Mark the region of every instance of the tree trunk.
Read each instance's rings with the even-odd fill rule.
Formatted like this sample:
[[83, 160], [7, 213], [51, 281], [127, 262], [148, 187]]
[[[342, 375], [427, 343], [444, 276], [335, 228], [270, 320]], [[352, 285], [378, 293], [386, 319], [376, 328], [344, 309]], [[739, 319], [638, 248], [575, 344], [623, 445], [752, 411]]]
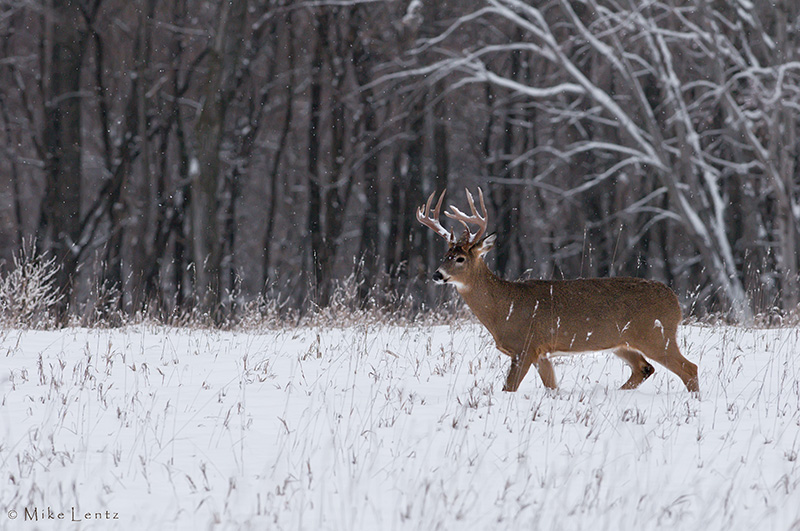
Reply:
[[267, 290], [272, 279], [271, 266], [272, 249], [274, 228], [277, 212], [280, 176], [279, 171], [281, 163], [287, 144], [293, 121], [293, 114], [295, 82], [295, 55], [294, 34], [292, 30], [291, 11], [287, 15], [287, 66], [289, 74], [289, 79], [287, 84], [284, 119], [278, 143], [268, 176], [270, 189], [269, 193], [267, 211], [267, 221], [263, 244], [264, 253], [263, 258], [263, 273], [262, 293], [266, 294]]
[[219, 218], [220, 156], [228, 106], [235, 80], [234, 75], [239, 62], [247, 9], [247, 0], [233, 0], [222, 3], [216, 37], [209, 51], [207, 60], [208, 76], [203, 93], [204, 101], [195, 129], [194, 157], [190, 173], [192, 179], [193, 253], [195, 262], [196, 290], [200, 307], [214, 314], [218, 311], [221, 300], [221, 275], [222, 247]]
[[356, 81], [359, 87], [358, 93], [362, 116], [360, 124], [360, 137], [364, 139], [364, 155], [365, 159], [362, 178], [365, 201], [361, 223], [361, 238], [357, 258], [360, 262], [360, 273], [358, 298], [362, 305], [367, 303], [369, 298], [380, 297], [381, 291], [375, 288], [378, 280], [379, 258], [380, 251], [379, 216], [380, 199], [378, 178], [379, 166], [378, 158], [379, 138], [377, 131], [376, 106], [375, 96], [372, 89], [366, 87], [372, 80], [373, 58], [363, 39], [357, 37], [363, 22], [361, 15], [363, 7], [359, 6], [352, 9], [350, 23], [348, 30], [348, 42], [353, 54], [353, 65]]
[[[307, 224], [311, 242], [311, 256], [313, 275], [314, 302], [320, 306], [328, 306], [333, 286], [333, 271], [337, 251], [345, 220], [344, 215], [354, 180], [351, 168], [345, 165], [348, 148], [345, 97], [341, 90], [346, 78], [346, 65], [352, 51], [346, 45], [339, 28], [339, 9], [324, 9], [316, 18], [317, 37], [313, 51], [309, 107], [308, 153], [309, 193], [310, 197]], [[323, 140], [321, 119], [323, 110], [328, 110], [330, 117], [329, 169], [326, 170], [320, 156]], [[330, 83], [331, 96], [327, 105], [323, 105], [323, 68], [327, 62], [331, 76]], [[335, 31], [334, 36], [329, 35], [331, 27]]]
[[[778, 211], [778, 231], [781, 244], [779, 265], [780, 269], [782, 307], [790, 311], [796, 309], [800, 302], [798, 250], [798, 234], [800, 218], [795, 212], [797, 157], [798, 159], [797, 110], [781, 103], [776, 106], [773, 122], [776, 129], [771, 136], [774, 148], [777, 153], [777, 167], [776, 188], [780, 189]], [[776, 32], [778, 63], [788, 64], [796, 60], [798, 55], [797, 47], [800, 42], [798, 38], [800, 9], [796, 0], [783, 0], [777, 4], [775, 27]]]
[[45, 120], [44, 135], [46, 190], [40, 223], [40, 236], [49, 247], [61, 266], [56, 279], [57, 287], [65, 296], [61, 311], [65, 311], [72, 298], [73, 284], [77, 266], [76, 246], [81, 234], [82, 124], [81, 75], [86, 39], [79, 2], [75, 0], [52, 0], [52, 40], [49, 44], [44, 76]]
[[323, 188], [322, 177], [320, 169], [320, 156], [322, 138], [320, 127], [322, 108], [322, 94], [324, 51], [328, 44], [328, 19], [327, 12], [323, 11], [319, 16], [316, 24], [317, 34], [312, 57], [308, 109], [309, 120], [308, 125], [308, 136], [307, 159], [309, 206], [307, 221], [307, 228], [311, 243], [310, 270], [313, 274], [311, 281], [313, 302], [324, 302], [320, 292], [327, 280], [322, 277], [327, 269], [323, 228], [322, 224], [323, 208], [322, 192]]

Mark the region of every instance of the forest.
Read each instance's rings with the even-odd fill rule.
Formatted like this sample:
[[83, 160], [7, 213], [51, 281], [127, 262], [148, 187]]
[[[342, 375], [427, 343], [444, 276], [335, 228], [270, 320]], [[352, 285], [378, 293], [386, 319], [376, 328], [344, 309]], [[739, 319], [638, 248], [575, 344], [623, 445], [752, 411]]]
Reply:
[[483, 189], [498, 245], [489, 257], [491, 268], [508, 279], [632, 276], [661, 280], [676, 290], [687, 315], [719, 314], [744, 322], [758, 315], [796, 316], [800, 297], [800, 150], [800, 6], [796, 0], [441, 0], [0, 0], [0, 278], [24, 283], [37, 264], [52, 267], [53, 310], [60, 318], [95, 319], [102, 316], [144, 313], [168, 318], [188, 311], [223, 322], [255, 304], [279, 315], [345, 303], [367, 310], [414, 311], [435, 306], [452, 295], [427, 281], [444, 253], [445, 242], [415, 221], [414, 212], [432, 192], [448, 188], [448, 203], [465, 208], [464, 188]]

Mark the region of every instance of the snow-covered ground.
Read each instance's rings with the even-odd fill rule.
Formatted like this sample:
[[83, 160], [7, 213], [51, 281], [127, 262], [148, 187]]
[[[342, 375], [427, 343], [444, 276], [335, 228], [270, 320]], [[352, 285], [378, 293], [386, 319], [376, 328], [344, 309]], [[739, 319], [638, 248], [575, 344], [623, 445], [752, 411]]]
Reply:
[[677, 377], [662, 368], [636, 391], [618, 391], [629, 371], [619, 359], [603, 353], [556, 359], [560, 391], [548, 392], [532, 372], [515, 395], [500, 391], [509, 360], [496, 351], [488, 334], [476, 324], [456, 326], [305, 328], [255, 332], [229, 332], [144, 326], [116, 330], [0, 331], [0, 529], [317, 529], [356, 530], [512, 529], [516, 530], [693, 529], [713, 530], [800, 529], [800, 329], [758, 330], [730, 327], [683, 326], [679, 333], [682, 351], [700, 367], [701, 398], [691, 397]]

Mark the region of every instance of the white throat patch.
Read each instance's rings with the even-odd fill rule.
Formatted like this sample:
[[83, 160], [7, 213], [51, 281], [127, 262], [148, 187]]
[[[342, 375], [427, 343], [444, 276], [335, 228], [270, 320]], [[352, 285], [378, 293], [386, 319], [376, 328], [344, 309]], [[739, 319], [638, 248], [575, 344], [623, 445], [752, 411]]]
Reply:
[[448, 283], [454, 285], [459, 293], [464, 293], [469, 291], [469, 287], [466, 285], [458, 281], [454, 280], [448, 280]]

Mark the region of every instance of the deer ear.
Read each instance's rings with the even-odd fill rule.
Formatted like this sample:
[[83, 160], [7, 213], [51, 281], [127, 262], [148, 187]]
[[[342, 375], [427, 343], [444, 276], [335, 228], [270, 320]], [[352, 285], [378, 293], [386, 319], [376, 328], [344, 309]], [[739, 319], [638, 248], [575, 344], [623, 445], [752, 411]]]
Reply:
[[483, 256], [487, 253], [495, 246], [496, 238], [496, 234], [493, 233], [487, 236], [480, 241], [477, 247], [477, 251], [479, 256]]

